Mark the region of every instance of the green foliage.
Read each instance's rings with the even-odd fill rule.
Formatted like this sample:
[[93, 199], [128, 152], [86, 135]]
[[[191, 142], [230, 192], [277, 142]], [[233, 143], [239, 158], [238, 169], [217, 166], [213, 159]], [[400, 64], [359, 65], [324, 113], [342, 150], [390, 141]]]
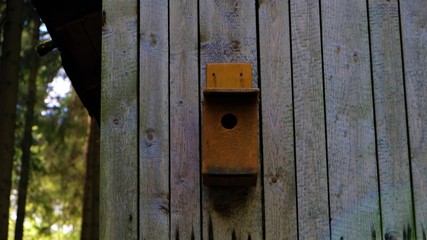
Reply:
[[[27, 216], [24, 230], [26, 239], [47, 239], [62, 237], [68, 239], [79, 239], [82, 211], [82, 205], [85, 168], [85, 157], [87, 138], [88, 121], [87, 114], [74, 92], [61, 100], [61, 104], [56, 110], [49, 109], [45, 106], [39, 110], [37, 125], [33, 127], [34, 144], [31, 149], [33, 156], [31, 163], [31, 174], [28, 188], [27, 205]], [[42, 111], [51, 110], [49, 114], [41, 115]], [[72, 231], [64, 235], [63, 230], [69, 231], [72, 227]]]

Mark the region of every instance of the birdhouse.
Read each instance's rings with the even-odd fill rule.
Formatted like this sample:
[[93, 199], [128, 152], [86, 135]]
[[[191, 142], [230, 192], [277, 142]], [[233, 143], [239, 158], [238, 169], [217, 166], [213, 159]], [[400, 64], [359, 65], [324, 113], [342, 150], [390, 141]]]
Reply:
[[207, 64], [206, 69], [206, 87], [203, 92], [202, 137], [202, 167], [203, 183], [208, 186], [212, 185], [229, 186], [255, 186], [259, 169], [258, 156], [258, 102], [259, 88], [252, 88], [252, 68], [250, 63], [218, 63], [216, 64]]

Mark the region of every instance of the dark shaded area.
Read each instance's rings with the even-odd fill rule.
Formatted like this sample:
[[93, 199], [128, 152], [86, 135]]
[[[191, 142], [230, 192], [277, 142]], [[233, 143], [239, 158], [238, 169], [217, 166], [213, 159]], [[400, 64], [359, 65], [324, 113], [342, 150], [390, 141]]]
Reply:
[[33, 3], [41, 19], [45, 23], [53, 41], [53, 45], [60, 50], [63, 66], [84, 106], [85, 106], [91, 116], [94, 117], [99, 125], [100, 113], [101, 69], [101, 54], [102, 0], [64, 0], [60, 1], [54, 0], [32, 0]]
[[209, 213], [208, 224], [208, 240], [213, 240], [214, 238], [213, 229], [213, 225], [211, 216]]
[[244, 209], [249, 202], [250, 196], [254, 194], [254, 188], [248, 187], [209, 187], [209, 198], [212, 205], [212, 209], [223, 217], [226, 218], [239, 213], [242, 209]]
[[[94, 240], [99, 239], [99, 176], [100, 154], [100, 129], [92, 118], [90, 127], [90, 131], [88, 144], [88, 148], [86, 156], [86, 176], [84, 189], [83, 210], [82, 224], [81, 237], [82, 240], [87, 239], [92, 239]], [[132, 216], [130, 214], [129, 218], [130, 222], [132, 220]]]

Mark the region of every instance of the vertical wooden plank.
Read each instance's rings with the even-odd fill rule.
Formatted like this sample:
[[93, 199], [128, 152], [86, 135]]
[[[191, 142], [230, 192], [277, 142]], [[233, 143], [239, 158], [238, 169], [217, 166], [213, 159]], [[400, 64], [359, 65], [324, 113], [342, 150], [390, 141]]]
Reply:
[[426, 239], [427, 231], [427, 138], [427, 67], [427, 2], [420, 0], [401, 0], [400, 4], [404, 65], [405, 70], [406, 94], [408, 113], [409, 136], [410, 142], [410, 158], [412, 162], [412, 172], [414, 201], [415, 207], [416, 232], [419, 239]]
[[137, 154], [137, 66], [137, 1], [119, 1], [105, 0], [103, 4], [102, 58], [101, 139], [100, 187], [100, 239], [138, 239], [137, 212], [137, 186], [138, 172], [137, 163], [138, 159]]
[[296, 156], [298, 203], [299, 237], [303, 239], [325, 239], [330, 237], [329, 219], [328, 188], [325, 119], [322, 62], [322, 53], [320, 11], [319, 1], [308, 0], [304, 1], [297, 1], [291, 1], [292, 51], [292, 57], [294, 92]]
[[168, 25], [168, 0], [140, 0], [140, 31], [139, 35], [140, 39], [140, 83], [140, 120], [139, 124], [140, 138], [140, 216], [140, 239], [167, 239], [170, 237], [169, 212], [169, 92]]
[[200, 184], [199, 125], [199, 89], [198, 56], [198, 5], [197, 0], [184, 0], [180, 1], [170, 1], [170, 7], [169, 11], [170, 17], [169, 21], [170, 27], [170, 117], [171, 171], [171, 239], [201, 239], [201, 227]]
[[330, 1], [324, 0], [321, 5], [322, 11], [322, 21], [324, 64], [325, 90], [326, 105], [329, 176], [331, 227], [332, 239], [370, 239], [381, 235], [375, 135], [375, 129], [373, 115], [372, 82], [371, 84], [368, 24], [368, 9], [364, 0], [346, 1]]
[[413, 213], [408, 145], [404, 88], [401, 52], [400, 30], [398, 2], [396, 0], [392, 1], [370, 0], [369, 5], [369, 11], [373, 73], [377, 137], [380, 189], [383, 231], [384, 239], [415, 239], [415, 228], [413, 218]]
[[262, 89], [263, 94], [261, 96], [262, 111], [264, 184], [265, 239], [297, 239], [297, 221], [294, 145], [293, 112], [291, 72], [291, 56], [288, 1], [276, 0], [259, 1], [259, 30]]
[[[253, 86], [258, 87], [257, 68], [256, 23], [255, 1], [241, 0], [226, 1], [218, 0], [202, 0], [200, 3], [199, 21], [200, 19], [200, 44], [201, 64], [200, 68], [201, 74], [201, 89], [205, 88], [205, 67], [207, 63], [216, 62], [248, 62], [252, 63], [253, 73]], [[203, 187], [202, 205], [203, 211], [203, 239], [263, 239], [262, 226], [261, 179], [259, 178], [257, 182], [257, 186], [252, 188], [213, 188]]]

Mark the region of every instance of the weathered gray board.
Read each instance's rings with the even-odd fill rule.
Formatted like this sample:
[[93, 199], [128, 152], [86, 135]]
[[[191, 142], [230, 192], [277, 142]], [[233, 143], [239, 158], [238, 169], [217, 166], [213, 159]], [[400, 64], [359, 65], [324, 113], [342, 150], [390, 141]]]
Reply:
[[110, 1], [103, 1], [104, 16], [102, 34], [102, 88], [101, 105], [102, 119], [101, 132], [100, 175], [100, 239], [138, 239], [138, 195], [138, 180], [139, 176], [138, 165], [138, 103], [138, 91], [137, 87], [138, 75], [138, 35], [136, 10], [138, 5], [136, 1], [121, 2], [120, 7], [115, 6], [120, 2]]
[[[184, 0], [180, 1], [152, 0], [104, 0], [101, 145], [101, 239], [426, 239], [427, 221], [427, 2], [422, 0], [317, 1], [277, 0], [250, 1], [242, 0]], [[251, 62], [253, 69], [253, 86], [261, 88], [260, 105], [259, 148], [260, 174], [255, 188], [208, 188], [203, 185], [200, 176], [201, 101], [205, 80], [205, 64], [211, 62]]]

